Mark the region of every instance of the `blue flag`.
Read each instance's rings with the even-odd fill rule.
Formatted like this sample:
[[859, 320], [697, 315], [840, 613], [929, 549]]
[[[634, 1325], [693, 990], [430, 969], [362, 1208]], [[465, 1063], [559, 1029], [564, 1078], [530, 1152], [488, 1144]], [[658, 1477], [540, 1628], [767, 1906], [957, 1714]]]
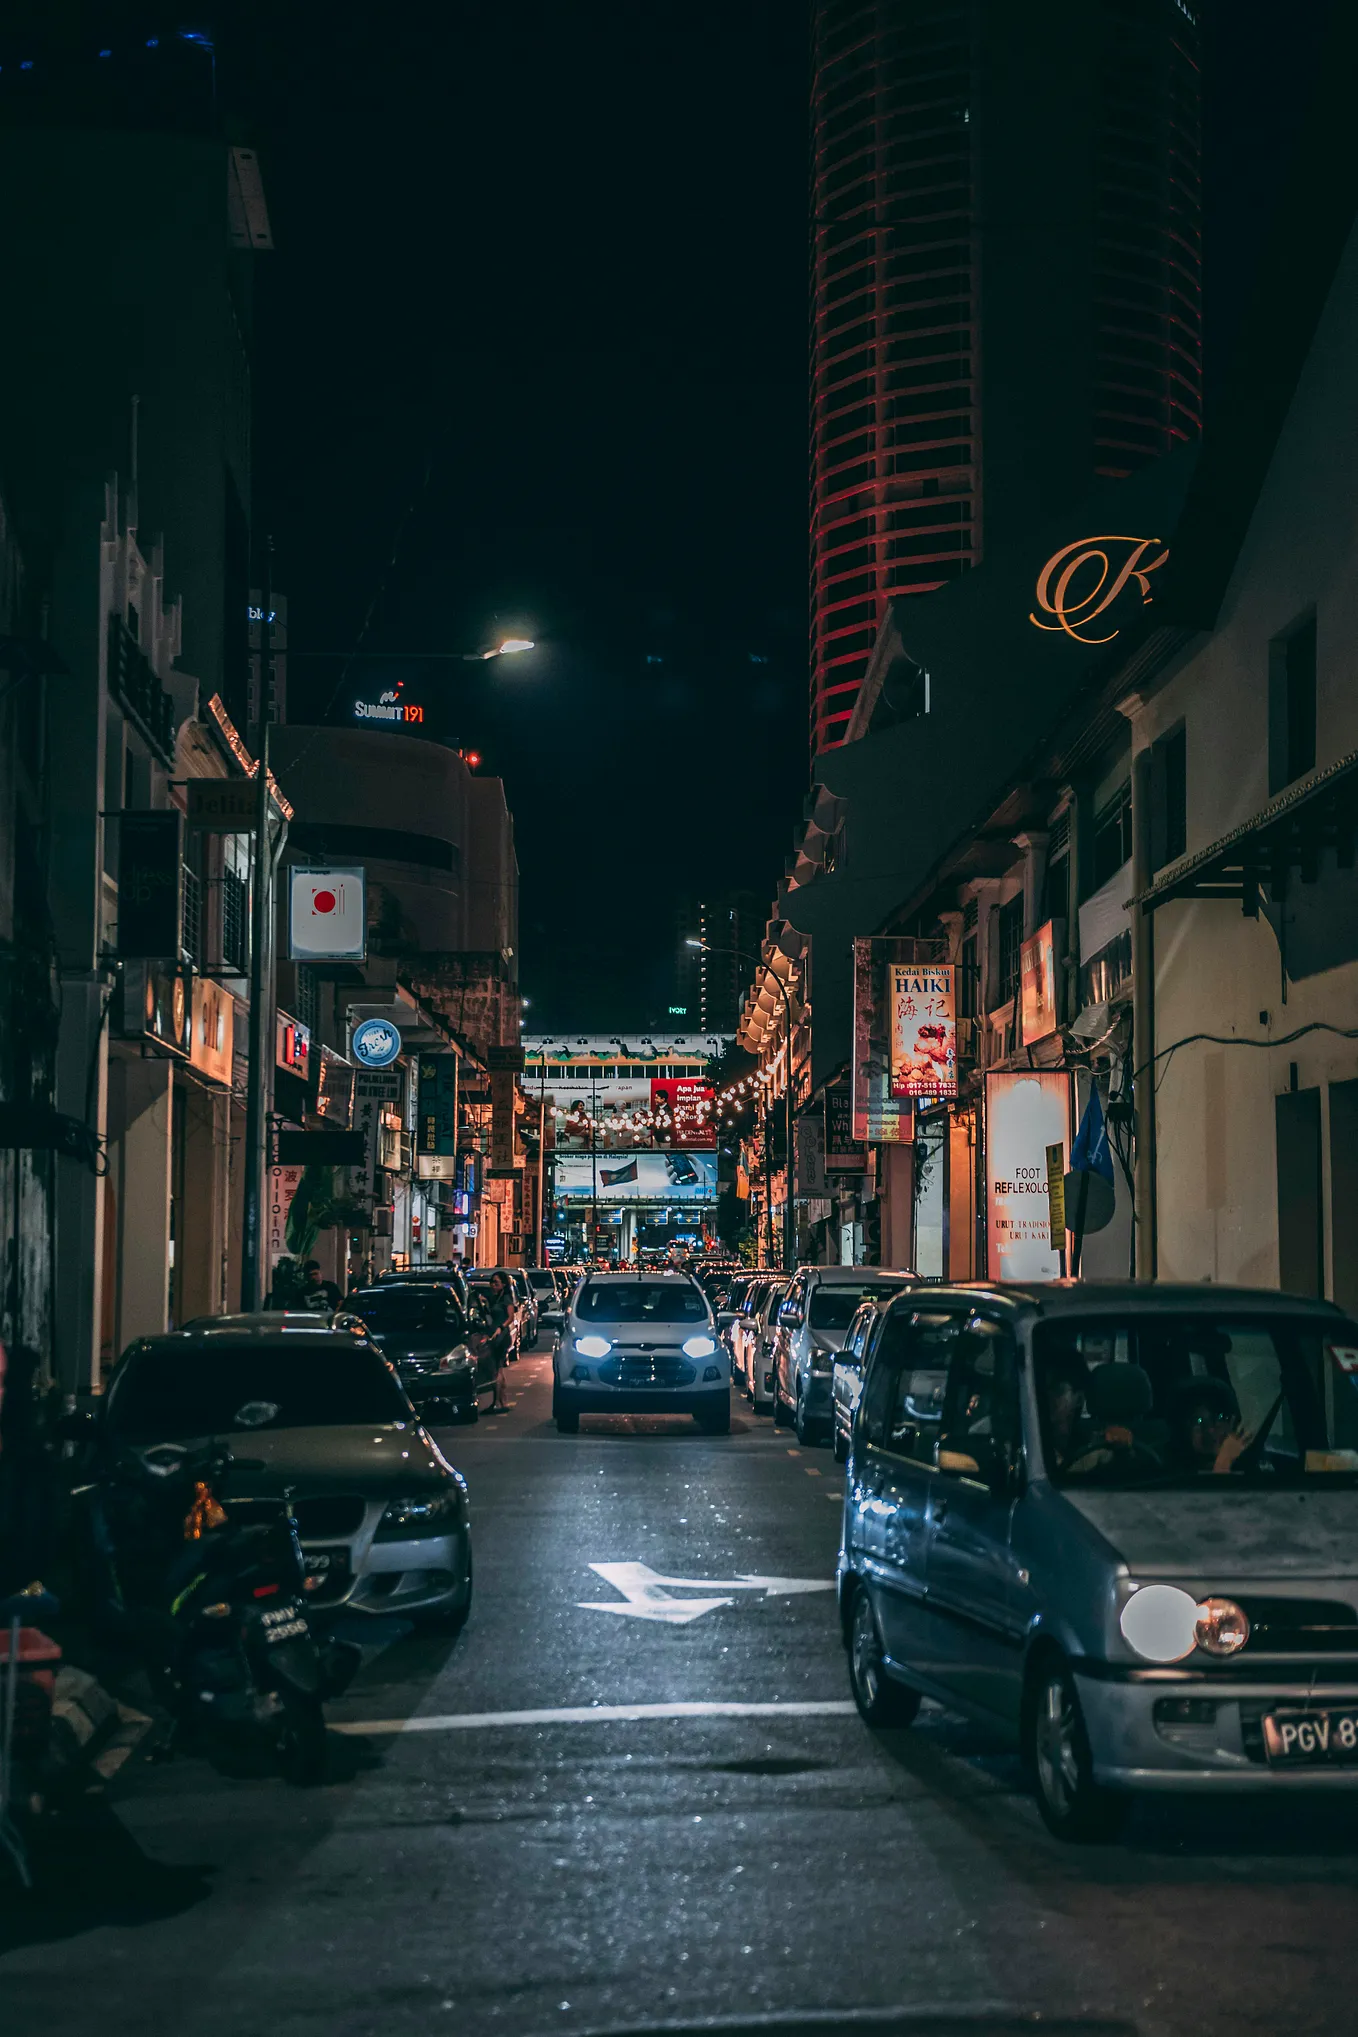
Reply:
[[1092, 1080], [1088, 1099], [1071, 1152], [1071, 1169], [1101, 1175], [1111, 1186], [1114, 1182], [1113, 1158], [1108, 1141], [1106, 1123], [1097, 1084]]

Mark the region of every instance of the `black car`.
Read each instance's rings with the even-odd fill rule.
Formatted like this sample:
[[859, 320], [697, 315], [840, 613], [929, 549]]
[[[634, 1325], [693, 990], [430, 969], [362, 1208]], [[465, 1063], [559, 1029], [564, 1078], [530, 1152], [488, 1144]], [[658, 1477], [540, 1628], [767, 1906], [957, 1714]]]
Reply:
[[377, 1276], [374, 1286], [383, 1288], [394, 1285], [427, 1284], [451, 1286], [464, 1308], [467, 1300], [467, 1284], [463, 1267], [452, 1263], [440, 1264], [431, 1263], [387, 1272]]
[[360, 1290], [348, 1297], [347, 1309], [362, 1318], [370, 1337], [396, 1369], [409, 1395], [427, 1419], [437, 1420], [432, 1402], [445, 1402], [462, 1419], [476, 1420], [480, 1393], [494, 1390], [496, 1363], [489, 1335], [470, 1318], [453, 1286], [422, 1281], [417, 1283], [391, 1283]]

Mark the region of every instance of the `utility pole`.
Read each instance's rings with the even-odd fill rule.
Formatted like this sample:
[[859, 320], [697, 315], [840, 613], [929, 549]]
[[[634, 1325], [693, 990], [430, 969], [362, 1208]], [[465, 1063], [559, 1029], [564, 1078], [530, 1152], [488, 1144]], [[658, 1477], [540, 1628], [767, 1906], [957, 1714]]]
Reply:
[[269, 737], [268, 694], [272, 653], [272, 538], [267, 543], [261, 624], [259, 711], [256, 739], [256, 793], [253, 864], [248, 1073], [244, 1146], [244, 1184], [240, 1307], [246, 1314], [260, 1310], [265, 1293], [266, 1140], [273, 1001], [271, 964], [273, 845], [270, 840]]

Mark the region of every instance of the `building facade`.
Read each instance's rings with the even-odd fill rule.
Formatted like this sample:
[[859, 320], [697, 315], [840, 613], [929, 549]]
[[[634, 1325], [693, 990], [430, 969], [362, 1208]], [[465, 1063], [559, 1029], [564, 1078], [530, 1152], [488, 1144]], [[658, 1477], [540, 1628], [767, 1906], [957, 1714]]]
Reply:
[[1198, 27], [1187, 0], [1067, 0], [1035, 10], [999, 0], [817, 0], [812, 29], [811, 754], [841, 743], [889, 600], [947, 587], [1051, 510], [1079, 501], [1094, 476], [1126, 476], [1199, 432], [1201, 416]]

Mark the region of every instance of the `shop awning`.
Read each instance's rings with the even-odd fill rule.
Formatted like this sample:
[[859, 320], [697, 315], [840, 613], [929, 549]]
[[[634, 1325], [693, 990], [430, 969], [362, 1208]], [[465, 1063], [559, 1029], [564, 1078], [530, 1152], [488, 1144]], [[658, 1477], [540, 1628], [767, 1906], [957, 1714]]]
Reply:
[[1358, 750], [1317, 770], [1276, 795], [1260, 812], [1203, 850], [1181, 858], [1161, 871], [1151, 885], [1131, 902], [1152, 911], [1172, 900], [1218, 898], [1236, 901], [1248, 917], [1258, 916], [1261, 885], [1266, 883], [1275, 902], [1285, 898], [1295, 872], [1304, 884], [1316, 882], [1323, 854], [1333, 848], [1340, 870], [1353, 868], [1355, 835], [1358, 830]]

